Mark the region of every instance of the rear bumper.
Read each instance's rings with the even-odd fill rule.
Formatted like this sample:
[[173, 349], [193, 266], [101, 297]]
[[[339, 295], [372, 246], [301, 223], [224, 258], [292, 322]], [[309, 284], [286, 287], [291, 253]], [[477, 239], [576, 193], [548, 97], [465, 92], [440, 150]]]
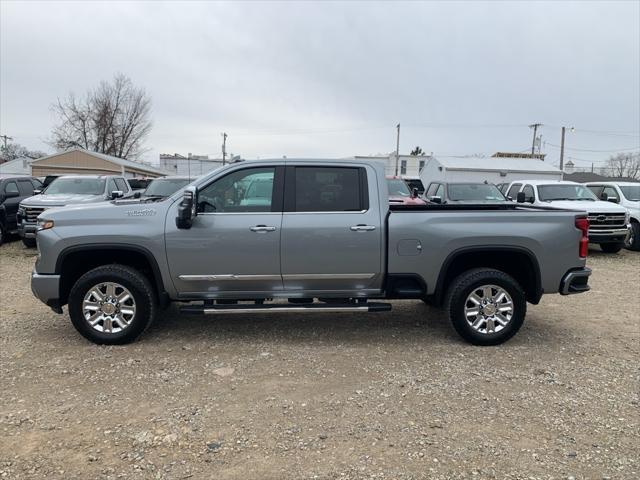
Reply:
[[604, 230], [590, 230], [588, 235], [590, 243], [626, 243], [631, 233], [631, 226], [630, 224], [624, 227], [620, 227]]
[[41, 301], [58, 313], [61, 313], [61, 307], [59, 298], [60, 286], [60, 275], [46, 275], [38, 274], [34, 269], [31, 276], [31, 289], [34, 295]]
[[590, 287], [588, 284], [588, 279], [592, 272], [592, 270], [586, 267], [572, 270], [565, 274], [560, 284], [559, 293], [563, 295], [567, 295], [581, 293], [589, 291]]

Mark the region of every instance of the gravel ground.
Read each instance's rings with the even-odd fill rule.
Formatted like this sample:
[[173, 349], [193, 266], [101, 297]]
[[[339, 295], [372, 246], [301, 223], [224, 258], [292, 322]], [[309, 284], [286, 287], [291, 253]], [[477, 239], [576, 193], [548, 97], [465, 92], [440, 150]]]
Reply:
[[66, 315], [56, 316], [30, 294], [29, 277], [35, 253], [14, 242], [0, 248], [0, 478], [91, 479], [210, 479], [363, 478], [638, 479], [640, 475], [639, 355], [640, 321], [638, 314], [640, 254], [626, 251], [610, 256], [591, 250], [588, 264], [594, 270], [591, 293], [569, 297], [546, 296], [539, 306], [530, 306], [526, 323], [517, 336], [505, 345], [485, 349], [461, 343], [442, 312], [413, 301], [395, 302], [393, 312], [373, 315], [353, 314], [205, 318], [179, 315], [175, 308], [168, 309], [137, 343], [116, 348], [91, 345], [76, 333]]

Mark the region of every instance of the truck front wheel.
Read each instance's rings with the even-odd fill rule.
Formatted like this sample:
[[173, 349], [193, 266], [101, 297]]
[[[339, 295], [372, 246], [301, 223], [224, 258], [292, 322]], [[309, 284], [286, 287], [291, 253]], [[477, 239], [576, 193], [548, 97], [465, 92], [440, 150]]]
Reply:
[[99, 344], [124, 344], [134, 341], [152, 322], [156, 308], [156, 298], [155, 293], [147, 277], [131, 267], [113, 264], [99, 267], [89, 271], [80, 277], [71, 289], [68, 302], [71, 321], [78, 332], [90, 341]]
[[501, 344], [515, 335], [522, 325], [526, 314], [526, 299], [524, 291], [515, 279], [509, 275], [501, 271], [490, 269], [473, 269], [461, 274], [451, 282], [448, 292], [446, 305], [454, 328], [461, 337], [472, 344], [485, 346]]
[[22, 238], [22, 242], [25, 247], [30, 248], [35, 248], [37, 245], [36, 239], [34, 238]]
[[630, 238], [629, 239], [629, 245], [626, 247], [630, 250], [636, 251], [640, 251], [640, 223], [634, 221], [631, 225], [632, 229]]

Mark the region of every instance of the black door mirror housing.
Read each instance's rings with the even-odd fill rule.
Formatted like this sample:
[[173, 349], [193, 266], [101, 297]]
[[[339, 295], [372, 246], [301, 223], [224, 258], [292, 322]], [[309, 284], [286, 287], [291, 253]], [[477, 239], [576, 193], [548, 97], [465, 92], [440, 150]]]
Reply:
[[433, 203], [440, 204], [442, 204], [442, 198], [439, 196], [431, 196], [430, 198], [429, 196], [429, 201]]
[[42, 193], [44, 191], [41, 189], [35, 189], [33, 192], [34, 195], [38, 195]]
[[178, 208], [176, 219], [176, 227], [179, 229], [190, 229], [193, 223], [193, 219], [197, 216], [197, 188], [190, 186], [183, 191], [183, 198]]
[[115, 190], [111, 192], [110, 196], [111, 200], [115, 200], [124, 196], [124, 194], [122, 191], [118, 190]]
[[519, 203], [525, 203], [526, 201], [526, 196], [524, 192], [518, 192], [516, 198], [516, 202]]

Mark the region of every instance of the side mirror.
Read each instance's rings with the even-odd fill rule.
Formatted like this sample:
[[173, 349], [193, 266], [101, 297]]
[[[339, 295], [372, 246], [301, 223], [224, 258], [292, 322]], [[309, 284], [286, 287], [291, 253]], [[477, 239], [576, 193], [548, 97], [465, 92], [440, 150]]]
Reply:
[[429, 201], [433, 202], [431, 203], [442, 204], [442, 198], [439, 196], [431, 196], [430, 198], [429, 196]]
[[190, 186], [183, 191], [183, 198], [178, 208], [176, 219], [176, 227], [179, 229], [190, 229], [194, 219], [197, 215], [197, 188]]
[[516, 202], [519, 203], [525, 203], [526, 201], [526, 197], [524, 192], [519, 192], [517, 193]]
[[136, 197], [136, 199], [141, 197], [141, 193], [140, 191], [136, 191], [133, 196], [135, 199]]
[[611, 196], [613, 197], [608, 197], [607, 201], [614, 203], [619, 203], [619, 199], [616, 197], [615, 197]]
[[608, 197], [609, 198], [607, 193], [603, 192], [600, 195], [600, 199], [603, 201], [608, 201]]
[[115, 200], [124, 196], [124, 194], [122, 191], [118, 190], [115, 190], [111, 192], [110, 196], [111, 200]]
[[417, 188], [413, 188], [411, 194], [411, 198], [417, 198], [419, 194], [419, 193]]
[[44, 191], [41, 189], [35, 189], [33, 192], [34, 195], [38, 195], [42, 193]]
[[11, 191], [13, 192], [6, 192], [4, 193], [4, 197], [5, 199], [10, 198], [18, 197], [19, 195], [19, 193], [17, 192]]

